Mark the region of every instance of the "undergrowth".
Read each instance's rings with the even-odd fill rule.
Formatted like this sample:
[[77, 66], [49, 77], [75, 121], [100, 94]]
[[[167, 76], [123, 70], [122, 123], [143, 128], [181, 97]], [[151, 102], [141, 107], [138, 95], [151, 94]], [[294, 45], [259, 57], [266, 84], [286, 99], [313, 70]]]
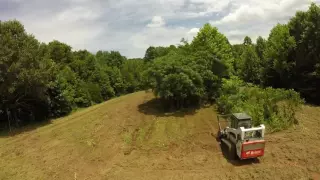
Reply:
[[241, 80], [236, 77], [229, 79], [224, 79], [223, 84], [220, 90], [220, 96], [217, 100], [218, 112], [225, 114], [239, 112], [245, 112], [250, 115], [253, 119], [254, 125], [265, 124], [267, 127], [269, 132], [273, 132], [285, 129], [293, 125], [298, 123], [298, 121], [295, 117], [295, 113], [301, 106], [304, 101], [300, 97], [299, 93], [298, 93], [293, 90], [289, 90], [269, 88], [263, 88], [250, 84], [245, 83]]

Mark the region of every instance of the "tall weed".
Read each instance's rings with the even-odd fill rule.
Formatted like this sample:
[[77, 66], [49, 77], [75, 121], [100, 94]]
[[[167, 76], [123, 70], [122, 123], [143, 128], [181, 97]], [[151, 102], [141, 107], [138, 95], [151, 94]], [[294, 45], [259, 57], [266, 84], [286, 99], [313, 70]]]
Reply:
[[301, 106], [301, 104], [305, 102], [300, 98], [300, 94], [293, 90], [289, 90], [269, 88], [261, 88], [257, 86], [251, 84], [247, 84], [241, 81], [238, 77], [233, 77], [230, 79], [224, 79], [222, 86], [220, 90], [220, 95], [217, 100], [218, 110], [219, 112], [224, 114], [240, 112], [245, 112], [250, 115], [253, 119], [253, 125], [265, 124], [269, 131], [273, 132], [282, 130], [287, 128], [294, 124], [298, 123], [297, 119], [295, 119], [295, 113]]

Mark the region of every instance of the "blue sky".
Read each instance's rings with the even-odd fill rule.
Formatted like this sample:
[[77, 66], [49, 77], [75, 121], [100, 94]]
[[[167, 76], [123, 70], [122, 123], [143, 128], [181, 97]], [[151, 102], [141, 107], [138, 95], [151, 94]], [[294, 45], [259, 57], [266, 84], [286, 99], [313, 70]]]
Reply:
[[66, 43], [72, 46], [74, 50], [85, 49], [94, 52], [98, 50], [117, 50], [127, 57], [143, 57], [146, 49], [150, 46], [164, 46], [172, 44], [178, 44], [183, 37], [191, 41], [203, 24], [208, 22], [217, 27], [219, 31], [225, 34], [231, 43], [240, 43], [247, 34], [254, 40], [259, 36], [267, 37], [271, 28], [277, 23], [285, 23], [293, 16], [297, 10], [306, 10], [312, 1], [320, 5], [320, 0], [137, 0], [56, 0], [0, 0], [0, 20], [17, 19], [23, 23], [27, 32], [33, 34], [39, 40], [43, 42], [49, 42], [55, 39]]

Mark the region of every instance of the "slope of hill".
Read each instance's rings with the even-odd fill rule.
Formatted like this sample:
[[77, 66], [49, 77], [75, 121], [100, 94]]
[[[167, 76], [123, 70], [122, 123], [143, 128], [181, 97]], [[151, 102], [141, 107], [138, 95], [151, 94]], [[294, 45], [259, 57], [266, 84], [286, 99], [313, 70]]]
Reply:
[[217, 130], [216, 115], [212, 107], [206, 107], [193, 112], [188, 111], [167, 114], [160, 111], [156, 101], [151, 93], [139, 92], [117, 98], [109, 101], [77, 112], [67, 117], [55, 120], [48, 124], [12, 137], [1, 136], [0, 141], [0, 179], [135, 179], [253, 179], [257, 178], [270, 179], [315, 179], [320, 178], [320, 133], [318, 129], [320, 125], [320, 108], [316, 107], [304, 106], [302, 110], [297, 114], [300, 124], [288, 130], [266, 136], [267, 142], [265, 156], [256, 161], [251, 160], [239, 162], [238, 161], [230, 162], [224, 158], [219, 145], [213, 136]]

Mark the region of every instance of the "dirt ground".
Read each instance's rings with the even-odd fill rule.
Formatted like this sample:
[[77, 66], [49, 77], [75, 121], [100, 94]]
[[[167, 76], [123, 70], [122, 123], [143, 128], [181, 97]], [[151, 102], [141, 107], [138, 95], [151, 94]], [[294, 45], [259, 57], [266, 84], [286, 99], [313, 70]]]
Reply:
[[214, 136], [217, 131], [216, 115], [213, 107], [206, 107], [198, 110], [172, 113], [163, 113], [151, 93], [138, 92], [109, 101], [77, 112], [67, 117], [55, 120], [48, 124], [36, 127], [29, 127], [28, 131], [12, 136], [0, 136], [0, 179], [109, 179], [144, 179], [148, 180], [163, 179], [256, 179], [320, 179], [320, 107], [305, 106], [297, 115], [300, 124], [285, 131], [266, 135], [266, 145], [265, 156], [257, 160], [229, 161], [223, 156], [219, 145]]

